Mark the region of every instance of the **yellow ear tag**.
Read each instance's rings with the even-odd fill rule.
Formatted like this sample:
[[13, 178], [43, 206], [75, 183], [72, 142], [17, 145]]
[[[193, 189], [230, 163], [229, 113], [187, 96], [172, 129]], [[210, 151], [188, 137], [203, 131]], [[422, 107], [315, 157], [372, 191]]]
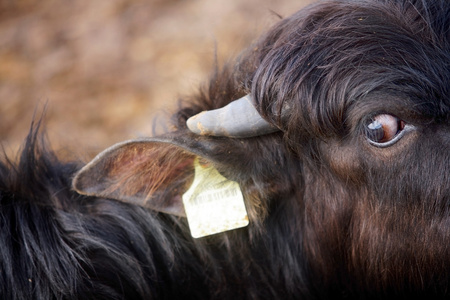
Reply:
[[182, 195], [185, 210], [192, 236], [196, 238], [202, 237], [230, 230], [247, 226], [249, 222], [241, 190], [237, 182], [231, 181], [222, 176], [213, 166], [202, 166], [196, 157], [194, 162], [195, 170], [195, 176], [192, 184], [188, 190]]

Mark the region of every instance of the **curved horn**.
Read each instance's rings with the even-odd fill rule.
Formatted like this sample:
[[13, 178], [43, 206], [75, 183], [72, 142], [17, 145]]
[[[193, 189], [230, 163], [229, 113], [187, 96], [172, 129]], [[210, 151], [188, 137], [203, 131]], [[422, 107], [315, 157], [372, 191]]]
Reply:
[[279, 129], [262, 118], [256, 109], [253, 105], [250, 95], [247, 95], [230, 103], [225, 107], [213, 110], [202, 112], [192, 117], [187, 120], [187, 127], [193, 132], [200, 135], [225, 136], [239, 138], [244, 138], [258, 136], [278, 131]]

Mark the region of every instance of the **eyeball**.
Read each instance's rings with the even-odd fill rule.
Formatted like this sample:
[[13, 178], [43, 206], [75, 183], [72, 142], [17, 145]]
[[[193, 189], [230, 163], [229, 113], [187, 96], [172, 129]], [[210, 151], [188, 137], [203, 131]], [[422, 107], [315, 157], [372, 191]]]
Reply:
[[368, 141], [373, 145], [379, 147], [386, 147], [390, 146], [394, 144], [403, 136], [404, 130], [407, 126], [405, 122], [394, 116], [387, 114], [380, 114], [373, 117], [366, 123], [365, 130], [365, 134]]

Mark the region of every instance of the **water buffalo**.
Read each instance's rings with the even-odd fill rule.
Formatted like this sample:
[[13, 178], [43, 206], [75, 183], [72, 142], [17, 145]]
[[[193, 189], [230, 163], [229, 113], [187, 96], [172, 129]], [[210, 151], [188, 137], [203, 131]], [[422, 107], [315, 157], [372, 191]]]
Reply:
[[330, 0], [316, 3], [279, 22], [239, 56], [235, 63], [217, 71], [199, 92], [184, 99], [181, 107], [173, 116], [174, 129], [162, 135], [124, 142], [107, 149], [86, 165], [62, 162], [42, 142], [38, 124], [33, 125], [18, 163], [4, 158], [0, 168], [0, 298], [5, 299], [295, 299], [374, 299], [423, 297], [449, 299], [450, 292], [450, 0]]

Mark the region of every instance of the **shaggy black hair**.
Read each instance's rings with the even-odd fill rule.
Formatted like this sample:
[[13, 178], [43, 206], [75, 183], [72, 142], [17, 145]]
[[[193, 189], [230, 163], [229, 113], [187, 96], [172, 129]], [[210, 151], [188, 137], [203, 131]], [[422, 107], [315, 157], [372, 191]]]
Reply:
[[0, 298], [5, 299], [119, 299], [126, 297], [132, 299], [149, 299], [150, 295], [169, 288], [162, 285], [150, 284], [150, 282], [167, 281], [156, 270], [173, 256], [174, 250], [163, 243], [155, 242], [167, 240], [162, 232], [154, 229], [155, 223], [152, 213], [144, 209], [105, 199], [88, 198], [77, 194], [71, 190], [71, 179], [80, 166], [76, 164], [61, 163], [50, 150], [46, 149], [45, 143], [39, 141], [38, 126], [33, 126], [24, 146], [20, 159], [17, 165], [6, 159], [0, 166]]

